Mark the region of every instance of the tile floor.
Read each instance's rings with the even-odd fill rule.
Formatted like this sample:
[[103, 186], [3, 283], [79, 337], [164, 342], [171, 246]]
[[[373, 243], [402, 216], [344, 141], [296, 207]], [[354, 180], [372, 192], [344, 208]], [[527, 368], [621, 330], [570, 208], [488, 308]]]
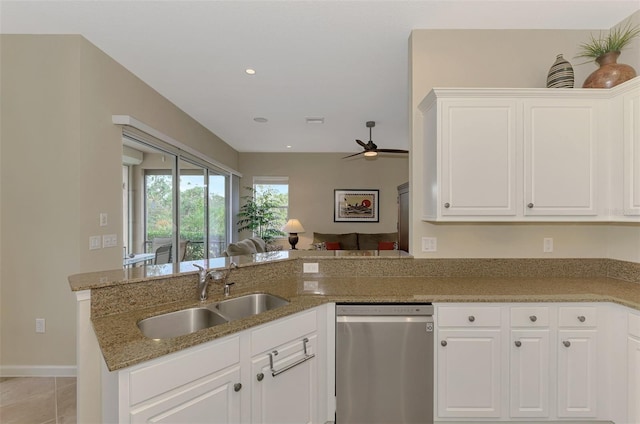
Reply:
[[76, 377], [2, 377], [0, 381], [0, 423], [6, 424], [76, 424]]

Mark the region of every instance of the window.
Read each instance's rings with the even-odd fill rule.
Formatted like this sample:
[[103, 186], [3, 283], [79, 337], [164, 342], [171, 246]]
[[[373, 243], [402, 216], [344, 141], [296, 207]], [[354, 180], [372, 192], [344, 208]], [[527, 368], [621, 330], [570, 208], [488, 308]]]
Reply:
[[[125, 256], [131, 254], [157, 254], [148, 263], [163, 263], [196, 260], [222, 256], [230, 238], [231, 174], [206, 161], [156, 140], [136, 133], [131, 134], [125, 131], [123, 135], [123, 162], [128, 170], [123, 170], [123, 209], [124, 219], [123, 238], [125, 245]], [[130, 160], [131, 155], [137, 157], [135, 161]]]
[[254, 177], [253, 187], [257, 202], [260, 202], [266, 199], [273, 201], [276, 205], [276, 220], [274, 224], [275, 229], [280, 230], [286, 223], [288, 218], [289, 198], [289, 184], [288, 177]]

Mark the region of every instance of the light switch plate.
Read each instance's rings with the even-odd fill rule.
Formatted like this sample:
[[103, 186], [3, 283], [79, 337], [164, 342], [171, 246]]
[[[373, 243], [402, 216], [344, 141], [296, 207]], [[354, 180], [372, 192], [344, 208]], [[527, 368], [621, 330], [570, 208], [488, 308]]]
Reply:
[[303, 273], [318, 273], [319, 271], [319, 267], [318, 263], [303, 263]]
[[100, 249], [101, 247], [101, 237], [99, 236], [91, 236], [89, 240], [89, 249], [92, 250]]
[[437, 238], [433, 237], [422, 237], [422, 251], [425, 252], [436, 252], [437, 250]]
[[113, 234], [109, 234], [111, 235], [104, 235], [102, 238], [102, 242], [103, 248], [113, 247], [117, 246], [117, 235]]

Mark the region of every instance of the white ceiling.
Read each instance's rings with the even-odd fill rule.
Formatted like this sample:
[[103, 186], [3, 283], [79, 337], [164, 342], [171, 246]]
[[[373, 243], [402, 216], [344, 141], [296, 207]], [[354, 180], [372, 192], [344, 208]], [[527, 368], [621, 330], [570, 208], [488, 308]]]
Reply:
[[[346, 1], [342, 0], [218, 1], [97, 1], [93, 0], [71, 1], [2, 1], [0, 5], [0, 32], [5, 33], [55, 34], [81, 34], [121, 64], [237, 150], [243, 152], [357, 152], [356, 138], [369, 140], [365, 121], [374, 120], [373, 139], [381, 148], [409, 148], [408, 38], [412, 29], [424, 28], [511, 29], [609, 29], [640, 8], [640, 0], [562, 0], [539, 1], [513, 0], [438, 0]], [[306, 124], [305, 117], [324, 117], [324, 124]], [[256, 69], [256, 75], [250, 77], [244, 72], [247, 67]], [[268, 123], [255, 123], [253, 117], [267, 117]]]

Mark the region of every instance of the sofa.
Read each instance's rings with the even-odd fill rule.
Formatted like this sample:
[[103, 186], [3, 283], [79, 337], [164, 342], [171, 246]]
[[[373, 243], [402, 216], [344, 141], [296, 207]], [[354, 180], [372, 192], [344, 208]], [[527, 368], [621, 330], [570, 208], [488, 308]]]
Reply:
[[312, 248], [319, 250], [397, 250], [398, 232], [388, 233], [350, 233], [340, 234], [320, 233], [314, 232]]
[[228, 245], [224, 252], [225, 256], [234, 256], [261, 253], [274, 250], [281, 250], [281, 246], [271, 244], [267, 244], [264, 240], [259, 237], [251, 237]]

